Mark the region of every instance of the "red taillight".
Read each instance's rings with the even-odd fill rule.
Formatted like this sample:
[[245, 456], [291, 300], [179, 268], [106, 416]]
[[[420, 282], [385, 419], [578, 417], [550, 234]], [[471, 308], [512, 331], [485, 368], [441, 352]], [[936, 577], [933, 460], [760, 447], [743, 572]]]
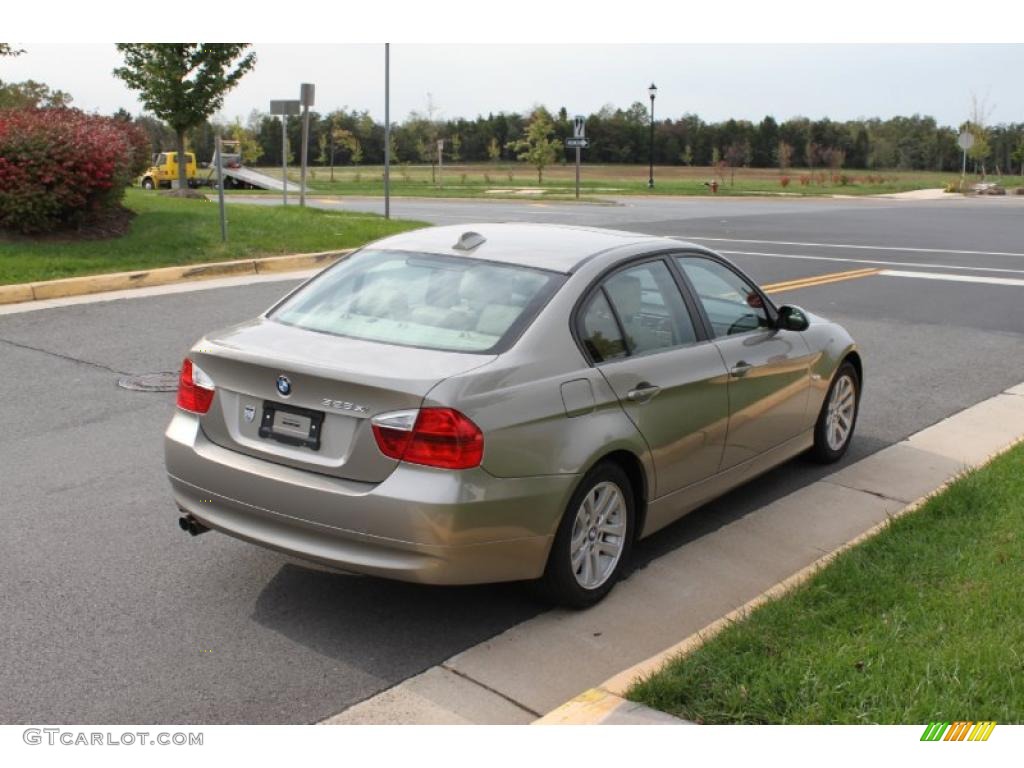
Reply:
[[444, 408], [425, 408], [418, 411], [404, 411], [375, 417], [372, 423], [373, 431], [379, 448], [386, 456], [406, 462], [448, 469], [465, 469], [478, 466], [482, 460], [483, 448], [483, 433], [473, 422], [456, 410]]
[[215, 391], [212, 379], [189, 359], [187, 357], [183, 362], [180, 374], [177, 398], [177, 406], [187, 411], [199, 414], [207, 413], [211, 405]]

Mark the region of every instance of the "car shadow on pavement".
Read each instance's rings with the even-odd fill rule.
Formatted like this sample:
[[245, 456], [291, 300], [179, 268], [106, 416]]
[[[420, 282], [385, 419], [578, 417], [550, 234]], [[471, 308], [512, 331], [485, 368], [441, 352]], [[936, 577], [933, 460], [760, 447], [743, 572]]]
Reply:
[[252, 617], [256, 622], [311, 650], [388, 681], [400, 681], [545, 610], [520, 583], [457, 587], [440, 587], [405, 583], [334, 571], [293, 561], [284, 564], [257, 597]]
[[[424, 586], [335, 571], [291, 560], [283, 565], [259, 594], [252, 615], [254, 621], [319, 654], [383, 679], [384, 687], [399, 682], [548, 609], [524, 583], [453, 587]], [[708, 504], [636, 545], [626, 576], [650, 564], [654, 559], [739, 519], [753, 511], [889, 445], [884, 441], [858, 437], [841, 463], [824, 467], [799, 457]]]

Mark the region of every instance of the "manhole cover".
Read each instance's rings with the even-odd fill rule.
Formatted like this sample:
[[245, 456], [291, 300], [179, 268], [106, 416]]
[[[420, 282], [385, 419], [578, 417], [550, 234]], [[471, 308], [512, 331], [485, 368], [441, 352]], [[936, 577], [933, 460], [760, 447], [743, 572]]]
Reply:
[[179, 374], [173, 371], [161, 372], [126, 375], [119, 378], [117, 382], [118, 386], [127, 390], [149, 392], [172, 392], [177, 390]]

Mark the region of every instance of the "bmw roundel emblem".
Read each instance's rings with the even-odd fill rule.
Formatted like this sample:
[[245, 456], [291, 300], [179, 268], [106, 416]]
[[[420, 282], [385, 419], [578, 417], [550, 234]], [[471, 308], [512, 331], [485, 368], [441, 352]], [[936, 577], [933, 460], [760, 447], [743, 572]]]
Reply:
[[281, 375], [276, 379], [276, 387], [279, 393], [283, 396], [289, 396], [292, 390], [292, 384], [287, 376]]

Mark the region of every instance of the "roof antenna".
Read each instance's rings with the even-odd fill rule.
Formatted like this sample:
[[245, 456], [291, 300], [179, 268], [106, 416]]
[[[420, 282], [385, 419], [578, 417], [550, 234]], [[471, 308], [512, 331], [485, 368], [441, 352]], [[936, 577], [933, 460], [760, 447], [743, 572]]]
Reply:
[[471, 251], [485, 242], [487, 239], [477, 232], [468, 231], [463, 233], [459, 239], [451, 248], [464, 251]]

